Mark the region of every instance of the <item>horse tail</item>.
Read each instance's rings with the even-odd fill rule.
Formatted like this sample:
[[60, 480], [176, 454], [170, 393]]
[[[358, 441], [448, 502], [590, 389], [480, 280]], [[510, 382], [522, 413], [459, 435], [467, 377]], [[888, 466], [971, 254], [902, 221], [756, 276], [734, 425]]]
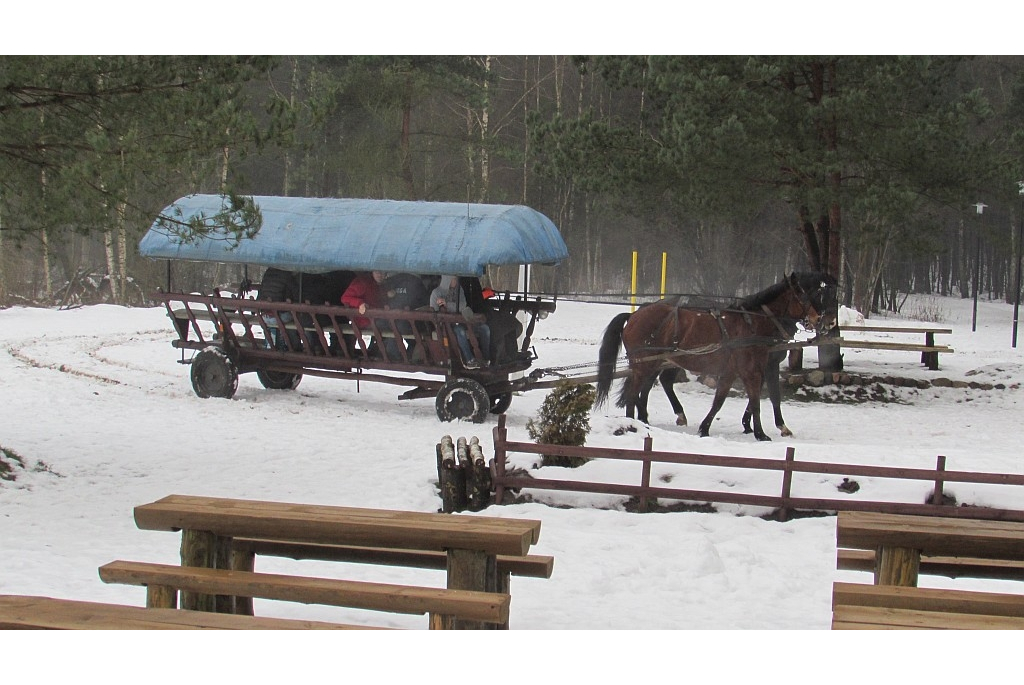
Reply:
[[613, 377], [616, 367], [617, 359], [622, 341], [622, 333], [631, 313], [620, 313], [611, 320], [604, 332], [599, 352], [597, 390], [595, 402], [595, 406], [600, 407], [607, 399]]

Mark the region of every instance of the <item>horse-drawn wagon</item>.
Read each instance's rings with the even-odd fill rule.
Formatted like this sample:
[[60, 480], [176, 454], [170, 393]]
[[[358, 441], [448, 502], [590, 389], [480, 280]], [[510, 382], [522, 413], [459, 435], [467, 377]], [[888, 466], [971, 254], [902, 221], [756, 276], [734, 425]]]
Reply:
[[[165, 306], [178, 337], [171, 344], [182, 351], [182, 364], [190, 364], [193, 390], [201, 397], [233, 397], [240, 374], [254, 372], [266, 389], [294, 389], [304, 375], [386, 383], [410, 387], [399, 399], [433, 398], [440, 420], [464, 419], [479, 422], [489, 413], [504, 413], [516, 391], [529, 385], [528, 371], [536, 357], [531, 341], [536, 322], [555, 310], [555, 298], [530, 294], [527, 286], [484, 297], [479, 280], [489, 267], [560, 263], [569, 253], [556, 227], [546, 216], [524, 206], [318, 198], [254, 197], [261, 221], [258, 230], [237, 236], [216, 221], [225, 213], [225, 199], [215, 195], [190, 195], [168, 206], [140, 242], [140, 255], [157, 259], [244, 264], [279, 269], [297, 275], [299, 294], [294, 300], [253, 297], [248, 283], [232, 295], [172, 292], [169, 267], [167, 288], [153, 297]], [[373, 308], [363, 311], [343, 305], [335, 295], [356, 271], [457, 276], [473, 313], [438, 310]], [[317, 280], [335, 287], [330, 298], [304, 296], [303, 278], [308, 285]], [[167, 216], [180, 226], [204, 224], [205, 230], [195, 234], [169, 229]], [[496, 338], [488, 346], [482, 331], [492, 328], [506, 331], [504, 348]]]

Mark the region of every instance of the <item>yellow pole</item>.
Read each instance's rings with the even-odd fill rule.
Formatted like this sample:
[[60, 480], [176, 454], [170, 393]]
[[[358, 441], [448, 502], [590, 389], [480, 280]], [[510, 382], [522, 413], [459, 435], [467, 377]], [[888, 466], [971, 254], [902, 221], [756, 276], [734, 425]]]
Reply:
[[664, 299], [666, 292], [666, 279], [667, 257], [667, 252], [663, 252], [662, 257], [661, 285], [661, 298]]
[[631, 287], [631, 313], [636, 311], [637, 275], [638, 251], [632, 251], [632, 264]]

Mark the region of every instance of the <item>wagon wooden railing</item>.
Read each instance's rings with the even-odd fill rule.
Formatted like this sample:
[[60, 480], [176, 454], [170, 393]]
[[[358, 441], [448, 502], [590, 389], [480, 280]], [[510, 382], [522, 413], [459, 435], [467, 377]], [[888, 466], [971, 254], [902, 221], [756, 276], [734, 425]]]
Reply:
[[[795, 511], [868, 511], [978, 519], [1024, 521], [1024, 511], [974, 506], [956, 506], [945, 503], [944, 485], [950, 483], [973, 483], [1015, 487], [1024, 500], [1024, 474], [981, 473], [946, 470], [946, 456], [937, 456], [935, 469], [859, 465], [797, 460], [795, 448], [787, 446], [784, 459], [772, 459], [655, 451], [652, 437], [646, 437], [643, 450], [566, 446], [508, 441], [504, 416], [498, 416], [498, 424], [493, 430], [494, 456], [490, 463], [494, 502], [503, 503], [505, 491], [515, 489], [555, 490], [618, 495], [638, 498], [640, 511], [648, 510], [652, 499], [661, 498], [688, 502], [750, 505], [770, 508], [784, 521]], [[793, 494], [794, 475], [803, 473], [883, 479], [915, 480], [930, 484], [932, 489], [920, 503], [908, 503], [854, 499], [801, 497]], [[617, 483], [537, 477], [509, 471], [509, 453], [605, 459], [634, 462], [641, 465], [639, 482]], [[652, 484], [652, 468], [654, 464], [685, 464], [729, 470], [754, 470], [779, 472], [779, 495], [736, 492], [734, 488], [713, 491]]]

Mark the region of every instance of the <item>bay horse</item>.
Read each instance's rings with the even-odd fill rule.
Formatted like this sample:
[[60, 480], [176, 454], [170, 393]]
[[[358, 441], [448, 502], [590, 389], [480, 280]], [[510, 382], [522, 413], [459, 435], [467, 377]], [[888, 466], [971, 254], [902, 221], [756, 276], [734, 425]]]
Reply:
[[[613, 318], [604, 332], [599, 354], [596, 407], [607, 400], [620, 346], [624, 346], [629, 360], [629, 373], [624, 380], [616, 405], [625, 408], [628, 417], [648, 422], [647, 401], [654, 382], [659, 378], [680, 424], [686, 425], [685, 414], [671, 386], [680, 368], [715, 377], [717, 382], [712, 408], [700, 425], [699, 435], [708, 436], [711, 423], [723, 404], [734, 381], [741, 378], [748, 397], [747, 411], [753, 422], [753, 433], [758, 440], [771, 440], [763, 431], [760, 418], [760, 394], [772, 345], [791, 339], [801, 319], [814, 325], [831, 306], [835, 291], [835, 278], [819, 273], [793, 273], [774, 285], [746, 298], [723, 310], [686, 308], [671, 300], [663, 300], [643, 306], [634, 313], [622, 313]], [[781, 422], [781, 413], [776, 408], [777, 423]], [[775, 403], [773, 390], [769, 386], [769, 394]]]

